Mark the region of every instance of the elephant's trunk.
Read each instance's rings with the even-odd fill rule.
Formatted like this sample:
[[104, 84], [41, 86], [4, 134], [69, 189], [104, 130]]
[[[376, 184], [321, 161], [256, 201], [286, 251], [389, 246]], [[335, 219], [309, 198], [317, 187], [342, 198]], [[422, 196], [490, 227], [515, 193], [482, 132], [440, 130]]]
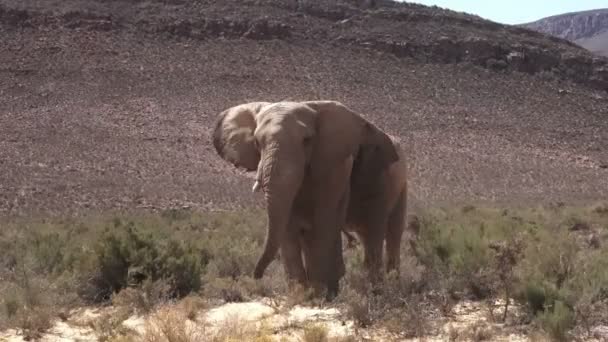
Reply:
[[258, 168], [257, 187], [261, 187], [264, 191], [267, 204], [268, 224], [268, 228], [264, 250], [256, 265], [254, 273], [254, 279], [260, 279], [263, 275], [264, 271], [274, 258], [284, 238], [290, 220], [293, 203], [302, 183], [304, 174], [304, 161], [294, 160], [294, 154], [287, 151], [283, 151], [279, 148], [270, 148], [265, 151]]

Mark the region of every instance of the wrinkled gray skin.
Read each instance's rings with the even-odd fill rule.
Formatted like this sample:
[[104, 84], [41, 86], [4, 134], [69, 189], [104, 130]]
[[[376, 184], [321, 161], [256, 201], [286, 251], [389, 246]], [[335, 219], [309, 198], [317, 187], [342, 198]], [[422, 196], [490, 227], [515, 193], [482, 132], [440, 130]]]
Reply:
[[355, 232], [364, 249], [364, 264], [373, 283], [382, 279], [383, 259], [382, 247], [384, 242], [387, 257], [386, 272], [399, 271], [400, 261], [400, 249], [403, 232], [406, 226], [405, 222], [407, 198], [407, 168], [405, 152], [398, 139], [390, 137], [399, 156], [398, 161], [381, 170], [375, 169], [376, 151], [367, 147], [361, 148], [355, 159], [351, 179], [351, 189], [346, 221], [345, 231]]
[[213, 134], [213, 144], [219, 156], [237, 166], [252, 171], [257, 169], [257, 187], [264, 191], [268, 218], [268, 230], [264, 250], [256, 265], [253, 278], [260, 279], [265, 269], [280, 248], [284, 267], [289, 279], [319, 291], [327, 290], [328, 300], [338, 293], [338, 282], [345, 272], [342, 257], [340, 227], [344, 226], [350, 192], [350, 174], [353, 168], [354, 157], [363, 146], [378, 151], [376, 155], [378, 165], [383, 168], [397, 161], [398, 155], [388, 136], [361, 116], [340, 103], [332, 101], [306, 101], [308, 102], [249, 103], [229, 108], [219, 115]]
[[[395, 138], [390, 138], [399, 156], [399, 160], [383, 168], [377, 162], [379, 152], [372, 147], [366, 146], [361, 147], [355, 157], [351, 174], [349, 202], [345, 224], [343, 230], [350, 243], [353, 238], [349, 233], [354, 232], [364, 248], [364, 264], [372, 283], [376, 283], [382, 278], [383, 260], [382, 249], [384, 242], [387, 257], [386, 272], [399, 271], [400, 261], [400, 249], [402, 237], [405, 227], [405, 222], [407, 195], [407, 168], [405, 152], [399, 141]], [[258, 181], [253, 186], [253, 191], [259, 190]], [[270, 264], [269, 260], [268, 264], [262, 265], [263, 270]]]

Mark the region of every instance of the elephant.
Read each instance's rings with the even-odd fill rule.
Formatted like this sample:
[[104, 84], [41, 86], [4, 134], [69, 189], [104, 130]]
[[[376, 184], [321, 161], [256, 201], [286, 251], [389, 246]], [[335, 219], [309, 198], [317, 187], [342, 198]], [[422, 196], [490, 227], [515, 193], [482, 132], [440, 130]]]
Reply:
[[[349, 201], [345, 225], [341, 228], [351, 246], [354, 239], [351, 234], [355, 233], [364, 248], [364, 265], [373, 283], [377, 283], [382, 276], [381, 272], [383, 263], [382, 250], [384, 242], [387, 257], [386, 272], [394, 271], [398, 272], [400, 263], [400, 248], [403, 233], [406, 227], [405, 220], [407, 201], [407, 169], [406, 154], [399, 140], [395, 137], [389, 136], [398, 156], [398, 160], [387, 166], [376, 164], [375, 160], [377, 151], [371, 146], [364, 146], [360, 148], [354, 160], [351, 175]], [[253, 185], [252, 191], [259, 191], [259, 186], [257, 182]], [[270, 264], [270, 260], [266, 265], [262, 265], [264, 269]]]
[[344, 226], [350, 195], [350, 185], [355, 156], [364, 147], [378, 152], [371, 157], [377, 166], [370, 172], [382, 170], [398, 160], [398, 154], [389, 136], [361, 115], [337, 101], [283, 101], [274, 103], [264, 102], [251, 102], [228, 108], [218, 115], [212, 137], [215, 149], [219, 156], [237, 167], [252, 171], [257, 170], [255, 188], [261, 189], [264, 193], [268, 226], [264, 249], [256, 264], [253, 277], [258, 280], [263, 276], [264, 270], [280, 249], [284, 268], [289, 280], [313, 288], [317, 292], [326, 290], [326, 299], [332, 299], [338, 292], [340, 279], [344, 274], [340, 228]]
[[402, 236], [406, 226], [405, 220], [407, 204], [407, 162], [405, 150], [397, 138], [390, 136], [391, 140], [398, 154], [398, 161], [382, 168], [378, 177], [378, 170], [372, 170], [376, 151], [368, 147], [361, 148], [354, 161], [352, 170], [349, 203], [344, 231], [355, 233], [362, 244], [364, 249], [364, 264], [373, 282], [377, 282], [382, 277], [383, 259], [383, 243], [387, 254], [386, 272], [394, 271], [398, 272], [400, 264], [400, 252]]

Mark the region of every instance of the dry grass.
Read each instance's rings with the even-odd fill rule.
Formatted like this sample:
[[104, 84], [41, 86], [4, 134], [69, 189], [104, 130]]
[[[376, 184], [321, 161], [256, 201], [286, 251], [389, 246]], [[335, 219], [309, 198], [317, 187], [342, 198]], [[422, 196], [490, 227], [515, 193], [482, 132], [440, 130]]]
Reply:
[[491, 341], [494, 334], [493, 328], [487, 324], [482, 322], [478, 322], [470, 326], [464, 331], [460, 335], [463, 339], [463, 341]]
[[205, 329], [201, 326], [197, 325], [188, 319], [185, 313], [171, 306], [167, 306], [159, 309], [150, 319], [146, 321], [145, 330], [141, 337], [141, 341], [146, 342], [193, 342], [205, 340], [206, 336]]
[[200, 313], [207, 307], [207, 303], [199, 296], [189, 295], [181, 300], [178, 304], [180, 311], [184, 312], [185, 317], [192, 321], [195, 321]]
[[[408, 42], [408, 48], [433, 58], [446, 57], [438, 37], [455, 35], [461, 45], [472, 32], [484, 42], [566, 56], [556, 50], [583, 51], [539, 36], [495, 29], [495, 25], [461, 14], [407, 5], [402, 13], [387, 9], [335, 24], [317, 16], [354, 14], [340, 2], [311, 2], [308, 14], [294, 16], [286, 1], [178, 2], [167, 12], [164, 3], [141, 7], [137, 16], [128, 15], [135, 9], [109, 2], [67, 1], [64, 10], [75, 10], [63, 18], [40, 1], [40, 13], [19, 0], [5, 0], [0, 12], [23, 6], [28, 12], [0, 25], [0, 54], [7, 77], [0, 78], [2, 137], [0, 213], [9, 218], [0, 225], [0, 328], [15, 327], [36, 336], [71, 308], [94, 303], [114, 303], [140, 313], [153, 312], [159, 304], [193, 294], [217, 302], [289, 295], [279, 263], [273, 263], [261, 283], [249, 278], [264, 240], [266, 222], [261, 210], [231, 210], [264, 205], [258, 196], [249, 191], [251, 180], [221, 160], [208, 145], [208, 133], [217, 113], [232, 104], [256, 99], [336, 99], [361, 112], [392, 135], [400, 136], [411, 152], [412, 207], [459, 202], [463, 199], [496, 200], [521, 204], [565, 198], [573, 201], [604, 197], [608, 187], [604, 166], [607, 132], [605, 96], [579, 86], [522, 74], [495, 73], [466, 63], [420, 63], [375, 50], [401, 49], [383, 40]], [[512, 297], [528, 309], [530, 319], [555, 336], [564, 336], [569, 327], [591, 326], [606, 319], [606, 233], [608, 226], [608, 204], [600, 203], [590, 209], [558, 205], [552, 208], [486, 209], [470, 205], [452, 210], [430, 210], [422, 215], [421, 231], [414, 258], [405, 249], [401, 280], [389, 279], [379, 295], [369, 290], [361, 273], [361, 254], [348, 254], [348, 275], [343, 282], [343, 299], [360, 325], [388, 324], [388, 317], [405, 317], [404, 322], [390, 322], [393, 330], [416, 336], [429, 331], [424, 322], [437, 311], [448, 314], [453, 303], [466, 296], [479, 299]], [[194, 37], [191, 29], [209, 18], [197, 17], [202, 13], [219, 18], [248, 13], [243, 18], [226, 20], [231, 37], [242, 37], [243, 20], [256, 13], [289, 19], [295, 45], [282, 40], [220, 39]], [[96, 30], [84, 16], [119, 19], [110, 30]], [[510, 244], [521, 232], [524, 244], [520, 254], [511, 252]], [[468, 58], [487, 54], [487, 49], [470, 49], [458, 44]], [[185, 317], [196, 318], [198, 303], [183, 309]], [[292, 295], [293, 303], [308, 301], [307, 295]], [[111, 215], [104, 210], [127, 210], [136, 212]], [[105, 322], [98, 329], [106, 331], [116, 322]], [[224, 208], [232, 211], [209, 213], [209, 208]], [[32, 30], [11, 27], [19, 24], [32, 25]], [[506, 245], [504, 250], [490, 248], [496, 242]], [[400, 20], [402, 14], [425, 20]], [[124, 234], [131, 225], [140, 233]], [[278, 68], [258, 68], [251, 65], [274, 65]], [[372, 46], [354, 47], [357, 40]], [[157, 213], [138, 214], [139, 208]], [[132, 34], [143, 28], [148, 34]], [[308, 45], [312, 36], [319, 44]], [[58, 218], [43, 213], [60, 213]]]
[[302, 333], [302, 338], [303, 342], [328, 342], [329, 338], [328, 337], [328, 330], [326, 326], [319, 324], [312, 324], [305, 327]]
[[[417, 337], [433, 334], [435, 328], [430, 323], [437, 315], [450, 315], [452, 306], [463, 298], [491, 301], [499, 297], [522, 305], [531, 321], [555, 338], [565, 338], [570, 331], [590, 331], [591, 327], [606, 319], [607, 303], [601, 297], [608, 287], [607, 216], [595, 206], [583, 208], [561, 207], [501, 210], [469, 206], [464, 209], [430, 210], [419, 214], [420, 230], [415, 245], [403, 244], [400, 276], [388, 275], [380, 288], [371, 289], [362, 265], [361, 247], [344, 251], [347, 270], [336, 305], [345, 305], [347, 315], [361, 327], [381, 326], [400, 336]], [[151, 334], [171, 334], [163, 324], [181, 315], [193, 323], [208, 303], [252, 300], [261, 296], [284, 297], [287, 303], [280, 310], [286, 310], [297, 304], [320, 304], [304, 289], [288, 291], [279, 261], [273, 263], [263, 281], [255, 281], [249, 277], [255, 260], [262, 246], [265, 226], [261, 214], [233, 213], [205, 215], [189, 212], [173, 212], [162, 216], [116, 217], [98, 221], [74, 221], [35, 223], [10, 223], [0, 236], [0, 244], [6, 247], [0, 263], [2, 297], [0, 315], [0, 327], [21, 327], [25, 334], [38, 335], [70, 309], [90, 300], [89, 282], [83, 281], [97, 265], [96, 256], [88, 251], [99, 242], [107, 227], [124, 227], [125, 222], [132, 222], [147, 238], [143, 240], [161, 244], [172, 238], [188, 240], [194, 248], [189, 251], [201, 266], [201, 290], [189, 292], [182, 301], [168, 290], [173, 284], [170, 279], [148, 280], [133, 284], [111, 295], [106, 301], [130, 313], [146, 314], [177, 300], [178, 313], [165, 313], [156, 327], [150, 327]], [[121, 336], [109, 333], [121, 323], [107, 317], [96, 323], [95, 330], [107, 340]], [[508, 306], [492, 306], [492, 321], [501, 322], [507, 319]], [[250, 328], [240, 333], [241, 324], [235, 323], [219, 335], [255, 335]], [[598, 237], [599, 245], [589, 245], [585, 237], [591, 233]], [[131, 260], [147, 260], [154, 246]], [[180, 327], [181, 338], [199, 331]], [[60, 255], [54, 254], [55, 246], [62, 246]]]
[[116, 339], [123, 338], [130, 335], [131, 331], [127, 328], [123, 326], [123, 322], [131, 315], [131, 309], [127, 307], [119, 307], [112, 311], [103, 313], [101, 316], [88, 322], [88, 326], [92, 329], [100, 342], [106, 342], [115, 341]]

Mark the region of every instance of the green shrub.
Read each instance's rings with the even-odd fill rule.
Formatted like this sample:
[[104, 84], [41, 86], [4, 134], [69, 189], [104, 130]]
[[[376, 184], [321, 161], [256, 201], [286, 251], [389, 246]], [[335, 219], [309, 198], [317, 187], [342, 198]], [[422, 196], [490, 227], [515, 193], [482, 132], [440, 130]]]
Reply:
[[485, 223], [460, 223], [452, 224], [431, 218], [422, 220], [420, 237], [417, 246], [417, 254], [421, 262], [428, 268], [453, 279], [451, 286], [453, 291], [468, 291], [480, 299], [488, 296], [492, 281], [489, 275], [493, 265], [493, 255], [489, 248], [489, 244], [493, 237], [487, 233], [487, 229]]
[[250, 237], [244, 236], [235, 237], [225, 232], [218, 232], [209, 236], [200, 243], [205, 255], [212, 255], [209, 259], [207, 267], [209, 275], [213, 277], [226, 277], [235, 280], [242, 276], [246, 276], [251, 275], [255, 266], [259, 253], [260, 246], [255, 240]]
[[516, 271], [520, 280], [520, 291], [517, 299], [524, 302], [534, 315], [548, 307], [552, 307], [557, 300], [564, 300], [565, 285], [574, 274], [577, 256], [580, 251], [573, 240], [566, 233], [566, 228], [557, 230], [562, 232], [552, 232], [548, 229], [536, 232], [533, 236], [529, 237], [530, 240], [524, 253], [523, 259]]
[[548, 303], [544, 288], [532, 283], [526, 285], [524, 294], [526, 302], [533, 314], [544, 311], [545, 307], [545, 303]]
[[67, 242], [65, 238], [58, 233], [52, 233], [46, 234], [34, 233], [32, 238], [27, 247], [31, 249], [34, 257], [38, 264], [38, 271], [48, 273], [63, 271], [65, 265], [64, 261], [67, 248]]
[[20, 305], [20, 304], [17, 298], [13, 297], [11, 298], [4, 298], [3, 303], [4, 308], [6, 316], [10, 319], [16, 315], [19, 309]]
[[127, 278], [129, 267], [129, 254], [128, 247], [123, 246], [124, 241], [118, 236], [114, 234], [108, 234], [102, 238], [95, 251], [96, 257], [99, 267], [99, 275], [96, 279], [101, 287], [98, 292], [109, 295], [127, 286]]
[[561, 301], [556, 300], [552, 308], [547, 308], [539, 317], [540, 324], [544, 330], [557, 340], [562, 341], [567, 340], [567, 332], [575, 325], [574, 316], [572, 310]]
[[99, 268], [99, 274], [96, 280], [98, 291], [107, 295], [118, 291], [129, 285], [137, 286], [145, 279], [153, 281], [164, 279], [170, 284], [171, 295], [181, 297], [200, 288], [202, 270], [200, 256], [200, 252], [192, 246], [173, 240], [166, 241], [149, 233], [144, 233], [139, 230], [131, 223], [119, 231], [107, 230], [96, 246], [95, 252]]
[[161, 278], [169, 279], [171, 287], [174, 291], [176, 296], [183, 297], [193, 291], [198, 291], [201, 286], [201, 276], [202, 270], [200, 257], [200, 253], [192, 246], [185, 246], [174, 240], [170, 240], [165, 250], [161, 255], [161, 262], [159, 266]]

